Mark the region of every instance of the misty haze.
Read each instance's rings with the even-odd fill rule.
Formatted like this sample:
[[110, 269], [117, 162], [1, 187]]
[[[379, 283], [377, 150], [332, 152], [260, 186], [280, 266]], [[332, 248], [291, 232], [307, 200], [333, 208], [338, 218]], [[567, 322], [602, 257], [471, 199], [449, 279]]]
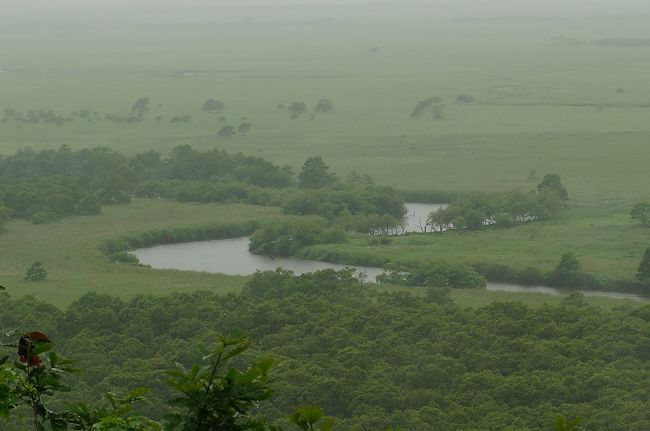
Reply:
[[0, 430], [185, 431], [397, 430], [420, 431], [650, 431], [650, 83], [650, 2], [630, 0], [433, 0], [429, 1], [317, 0], [112, 0], [0, 0], [0, 331]]

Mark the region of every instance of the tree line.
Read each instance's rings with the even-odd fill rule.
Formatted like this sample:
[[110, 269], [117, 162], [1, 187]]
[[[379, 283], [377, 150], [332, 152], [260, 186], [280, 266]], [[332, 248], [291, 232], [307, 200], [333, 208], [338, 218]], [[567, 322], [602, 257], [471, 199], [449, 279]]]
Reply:
[[[108, 148], [102, 147], [72, 151], [67, 145], [55, 150], [20, 150], [12, 155], [0, 157], [0, 226], [7, 217], [30, 219], [33, 223], [45, 223], [65, 216], [98, 214], [104, 204], [128, 203], [133, 196], [148, 198], [170, 198], [185, 202], [191, 201], [228, 203], [233, 202], [280, 206], [289, 214], [306, 214], [319, 215], [330, 219], [347, 215], [367, 214], [390, 215], [396, 218], [401, 218], [403, 201], [398, 193], [389, 188], [376, 186], [367, 180], [361, 185], [355, 185], [355, 180], [345, 181], [339, 180], [319, 156], [309, 157], [297, 177], [289, 166], [279, 166], [261, 158], [229, 153], [217, 149], [201, 151], [184, 144], [173, 149], [167, 158], [154, 151], [139, 153], [130, 158]], [[299, 206], [300, 199], [313, 194], [308, 206]]]

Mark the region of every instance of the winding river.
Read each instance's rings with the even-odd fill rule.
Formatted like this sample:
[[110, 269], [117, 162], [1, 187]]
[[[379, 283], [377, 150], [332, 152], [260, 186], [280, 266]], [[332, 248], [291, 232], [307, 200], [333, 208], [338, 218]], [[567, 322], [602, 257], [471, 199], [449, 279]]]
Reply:
[[[374, 281], [376, 276], [383, 272], [382, 268], [346, 265], [288, 257], [280, 257], [274, 258], [250, 253], [248, 249], [249, 238], [240, 238], [192, 242], [156, 246], [132, 251], [143, 264], [147, 264], [156, 269], [169, 269], [237, 275], [250, 275], [258, 270], [274, 270], [279, 266], [299, 274], [328, 268], [337, 269], [352, 267], [367, 275], [368, 280]], [[419, 232], [429, 213], [443, 205], [407, 204], [407, 216], [404, 223], [405, 231]], [[487, 290], [513, 292], [533, 292], [557, 295], [567, 294], [566, 291], [544, 286], [524, 286], [499, 283], [488, 283]], [[644, 302], [648, 299], [637, 295], [611, 292], [583, 291], [584, 296], [601, 296], [618, 299], [629, 299]]]

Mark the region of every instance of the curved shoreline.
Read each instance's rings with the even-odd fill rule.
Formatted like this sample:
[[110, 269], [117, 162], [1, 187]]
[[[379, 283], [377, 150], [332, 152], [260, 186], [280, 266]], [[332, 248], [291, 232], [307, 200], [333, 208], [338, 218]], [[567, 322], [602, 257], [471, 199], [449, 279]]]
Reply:
[[[353, 267], [366, 274], [371, 281], [377, 275], [383, 273], [383, 268], [342, 264], [302, 259], [295, 257], [282, 257], [274, 258], [266, 256], [254, 255], [248, 249], [248, 237], [235, 238], [206, 241], [199, 241], [165, 245], [136, 249], [131, 252], [143, 263], [155, 269], [170, 269], [216, 273], [231, 275], [250, 275], [259, 270], [273, 270], [280, 266], [286, 269], [292, 270], [298, 274], [327, 268], [340, 269], [347, 267]], [[626, 299], [641, 302], [648, 302], [650, 298], [634, 294], [593, 290], [566, 290], [545, 286], [525, 286], [513, 284], [493, 282], [488, 282], [487, 291], [494, 291], [541, 293], [553, 295], [564, 295], [577, 292], [589, 296], [597, 296], [618, 299]]]

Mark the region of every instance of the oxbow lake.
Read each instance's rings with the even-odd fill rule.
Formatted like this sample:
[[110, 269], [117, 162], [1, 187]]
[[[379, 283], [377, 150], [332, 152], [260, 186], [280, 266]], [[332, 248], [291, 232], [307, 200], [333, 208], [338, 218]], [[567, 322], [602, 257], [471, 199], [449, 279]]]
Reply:
[[[240, 238], [191, 242], [156, 246], [132, 251], [141, 262], [156, 269], [170, 269], [236, 275], [251, 275], [256, 271], [275, 270], [278, 266], [299, 274], [330, 268], [338, 270], [347, 267], [352, 267], [367, 275], [368, 281], [374, 281], [376, 276], [383, 272], [382, 268], [346, 265], [288, 257], [273, 257], [251, 254], [248, 248], [249, 240], [247, 236]], [[408, 210], [404, 225], [407, 232], [420, 232], [428, 214], [445, 205], [413, 204], [405, 204]], [[519, 292], [535, 292], [556, 295], [566, 294], [566, 292], [553, 288], [541, 286], [523, 286], [499, 283], [488, 283], [487, 289], [494, 291]], [[583, 291], [585, 296], [602, 296], [619, 299], [628, 299], [644, 301], [643, 297], [631, 294], [609, 292]]]

